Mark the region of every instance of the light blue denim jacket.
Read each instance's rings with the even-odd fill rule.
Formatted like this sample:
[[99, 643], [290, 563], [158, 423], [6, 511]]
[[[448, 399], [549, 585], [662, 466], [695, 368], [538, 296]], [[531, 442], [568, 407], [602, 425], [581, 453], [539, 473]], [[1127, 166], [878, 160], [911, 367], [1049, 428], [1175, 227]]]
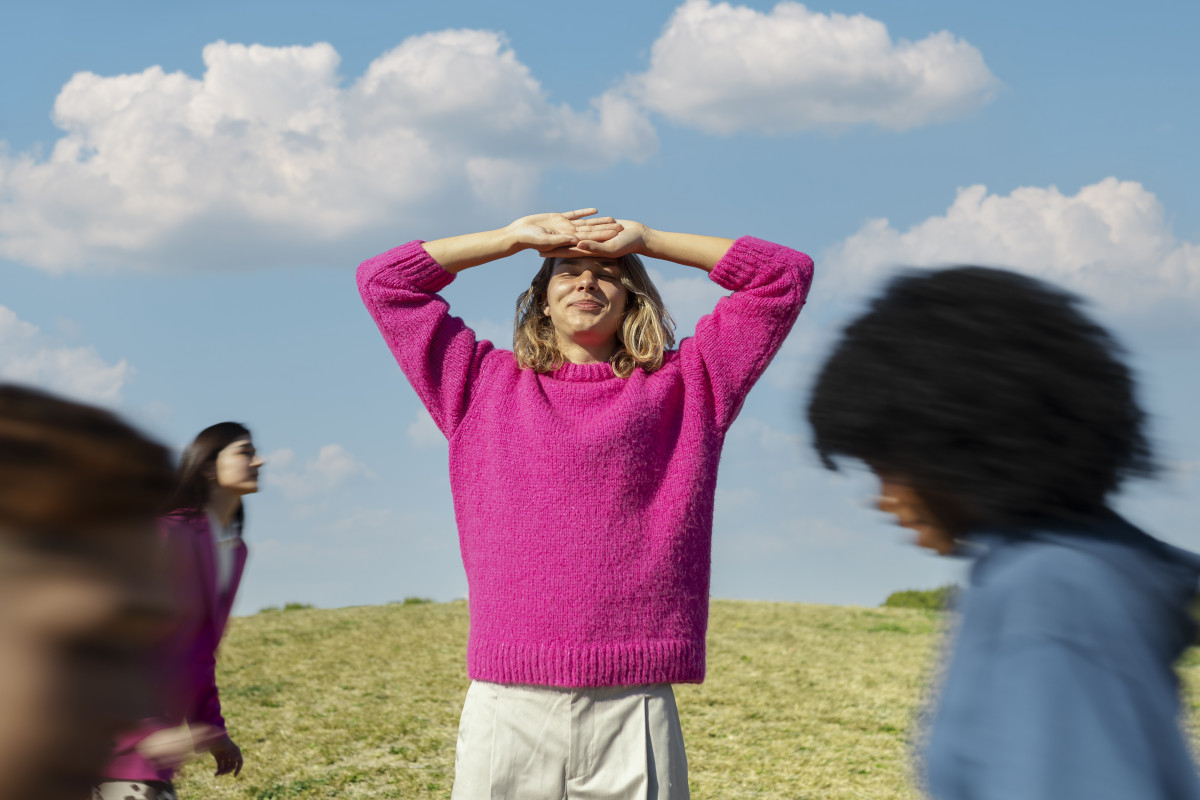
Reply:
[[1180, 722], [1181, 704], [1173, 664], [1193, 640], [1195, 626], [1187, 612], [1200, 576], [1200, 556], [1159, 542], [1115, 516], [1089, 526], [1025, 531], [1018, 536], [983, 534], [971, 538], [978, 550], [969, 587], [960, 595], [960, 618], [924, 743], [924, 777], [929, 794], [938, 800], [1187, 800], [1200, 797], [1200, 784]]

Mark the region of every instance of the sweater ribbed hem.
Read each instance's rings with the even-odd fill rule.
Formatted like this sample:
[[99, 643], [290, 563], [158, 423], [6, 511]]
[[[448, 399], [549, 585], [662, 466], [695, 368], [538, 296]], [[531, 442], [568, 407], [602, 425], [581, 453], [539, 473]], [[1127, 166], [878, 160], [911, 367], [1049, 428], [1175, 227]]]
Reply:
[[473, 636], [468, 646], [468, 672], [471, 679], [495, 683], [552, 686], [568, 688], [585, 688], [666, 683], [701, 683], [706, 669], [704, 644], [687, 641], [660, 641], [580, 645], [560, 645], [502, 642], [478, 642]]

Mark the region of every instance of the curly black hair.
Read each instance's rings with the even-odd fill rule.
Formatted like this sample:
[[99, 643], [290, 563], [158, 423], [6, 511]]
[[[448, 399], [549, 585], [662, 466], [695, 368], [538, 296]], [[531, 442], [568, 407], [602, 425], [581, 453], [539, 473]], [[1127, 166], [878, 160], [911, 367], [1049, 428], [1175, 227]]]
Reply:
[[1152, 451], [1144, 432], [1146, 417], [1135, 397], [1134, 383], [1117, 341], [1081, 311], [1081, 298], [1041, 281], [1000, 269], [965, 266], [933, 271], [910, 271], [893, 278], [864, 314], [849, 324], [819, 375], [807, 409], [817, 451], [826, 467], [837, 470], [835, 458], [849, 457], [952, 501], [981, 525], [1008, 527], [1036, 520], [1074, 520], [1105, 512], [1108, 496], [1128, 476], [1154, 474]]

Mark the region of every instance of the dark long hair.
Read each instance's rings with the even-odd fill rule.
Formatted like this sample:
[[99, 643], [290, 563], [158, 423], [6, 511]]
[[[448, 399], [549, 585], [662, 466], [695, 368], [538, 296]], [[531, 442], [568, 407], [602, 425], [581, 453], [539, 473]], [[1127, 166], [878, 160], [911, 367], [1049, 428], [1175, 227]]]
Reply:
[[[249, 429], [240, 423], [232, 422], [222, 422], [208, 427], [201, 431], [184, 451], [180, 460], [176, 488], [166, 508], [171, 511], [199, 514], [203, 514], [210, 498], [211, 490], [210, 476], [206, 472], [208, 467], [214, 465], [218, 454], [225, 448], [237, 440], [251, 436]], [[244, 526], [244, 506], [240, 505], [235, 517], [235, 523], [239, 530]]]

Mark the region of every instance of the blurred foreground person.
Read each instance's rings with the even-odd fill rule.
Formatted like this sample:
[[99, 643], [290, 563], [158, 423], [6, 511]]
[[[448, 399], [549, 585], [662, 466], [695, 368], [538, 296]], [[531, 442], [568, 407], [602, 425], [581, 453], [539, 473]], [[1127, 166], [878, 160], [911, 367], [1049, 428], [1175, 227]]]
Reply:
[[944, 555], [961, 552], [974, 558], [969, 586], [960, 597], [961, 616], [923, 745], [923, 776], [929, 793], [940, 800], [1144, 800], [1200, 797], [1200, 785], [1180, 723], [1181, 705], [1173, 663], [1191, 642], [1195, 631], [1188, 612], [1200, 572], [1200, 558], [1156, 540], [1114, 514], [1107, 499], [1126, 477], [1153, 472], [1143, 419], [1120, 349], [1105, 331], [1081, 313], [1078, 298], [1035, 280], [995, 269], [964, 267], [898, 277], [847, 330], [820, 375], [808, 409], [817, 451], [830, 469], [840, 456], [864, 462], [881, 480], [879, 506], [916, 534], [916, 543]]
[[168, 607], [153, 578], [155, 544], [154, 517], [173, 486], [169, 452], [107, 412], [25, 388], [0, 383], [0, 800], [80, 800], [101, 774], [116, 733], [135, 724], [146, 711], [146, 654], [163, 630]]
[[248, 554], [241, 536], [244, 518], [242, 498], [258, 490], [258, 469], [263, 465], [247, 429], [238, 423], [224, 422], [204, 429], [182, 454], [176, 490], [166, 507], [174, 509], [159, 521], [166, 567], [181, 616], [155, 660], [159, 696], [165, 698], [155, 717], [119, 739], [114, 758], [94, 794], [95, 800], [174, 800], [173, 775], [181, 764], [198, 753], [211, 752], [216, 762], [216, 775], [238, 774], [243, 764], [242, 754], [225, 729], [215, 678], [216, 651], [225, 630]]

